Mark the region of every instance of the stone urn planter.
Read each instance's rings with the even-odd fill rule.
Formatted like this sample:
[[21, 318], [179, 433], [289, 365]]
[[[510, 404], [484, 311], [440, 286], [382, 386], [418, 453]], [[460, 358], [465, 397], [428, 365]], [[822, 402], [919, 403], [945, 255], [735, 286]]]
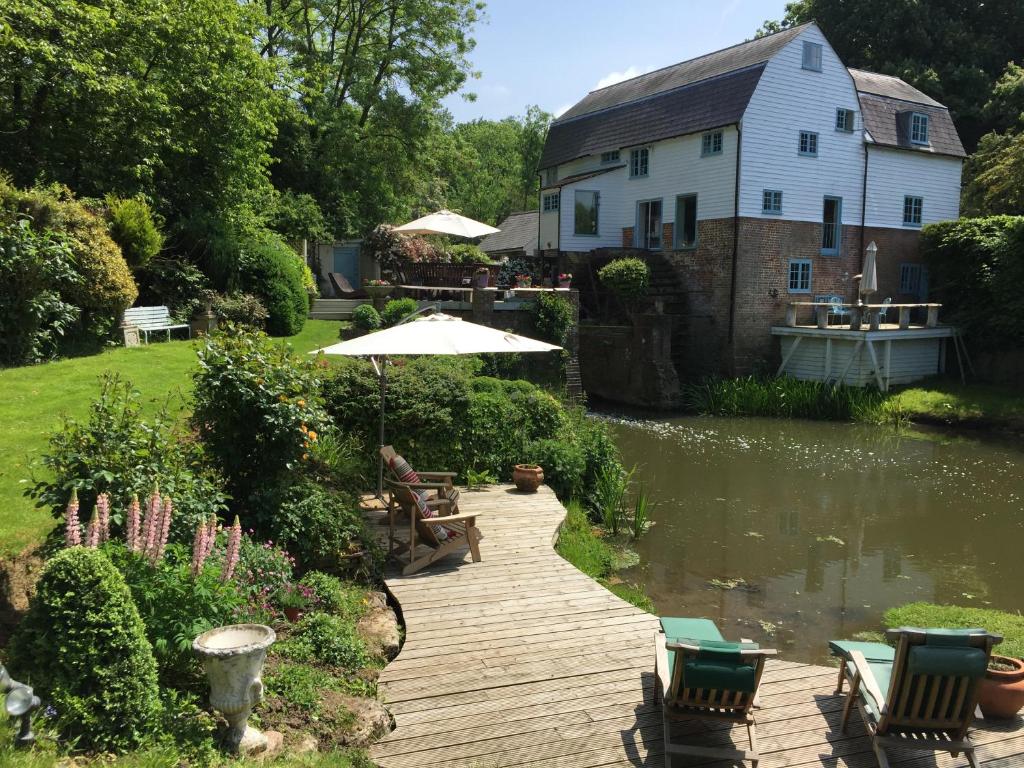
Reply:
[[258, 730], [247, 725], [252, 708], [263, 699], [263, 686], [261, 675], [268, 648], [277, 639], [274, 630], [268, 626], [256, 624], [239, 624], [212, 629], [196, 637], [192, 648], [201, 661], [211, 687], [210, 704], [228, 720], [229, 727], [223, 742], [226, 749], [232, 753], [252, 754], [264, 751], [267, 747], [267, 738]]
[[978, 703], [985, 718], [1013, 718], [1024, 706], [1024, 661], [1009, 657], [993, 655], [985, 677], [980, 681]]
[[531, 464], [517, 464], [514, 469], [513, 476], [513, 480], [518, 490], [528, 493], [536, 492], [539, 486], [544, 481], [544, 475], [543, 470], [539, 465]]
[[473, 276], [473, 287], [479, 289], [484, 289], [488, 287], [490, 276], [489, 270], [484, 268], [481, 270], [477, 270]]
[[363, 289], [370, 298], [378, 300], [388, 297], [395, 287], [391, 285], [371, 285], [367, 284]]

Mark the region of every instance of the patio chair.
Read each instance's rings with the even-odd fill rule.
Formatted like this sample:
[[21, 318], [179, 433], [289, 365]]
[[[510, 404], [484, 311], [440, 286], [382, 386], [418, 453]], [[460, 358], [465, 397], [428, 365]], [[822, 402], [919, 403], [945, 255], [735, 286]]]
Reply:
[[[384, 482], [388, 492], [389, 554], [401, 560], [401, 554], [408, 551], [408, 558], [403, 567], [403, 575], [409, 575], [467, 545], [474, 563], [482, 561], [479, 544], [483, 538], [476, 525], [476, 514], [461, 514], [458, 507], [459, 493], [453, 482], [456, 472], [417, 472], [390, 446], [384, 446], [379, 450], [389, 472]], [[396, 536], [396, 519], [401, 514], [409, 519], [409, 542], [400, 542]], [[417, 548], [422, 545], [432, 550], [427, 554], [417, 557]]]
[[337, 298], [344, 298], [348, 299], [365, 298], [367, 294], [362, 290], [353, 288], [351, 284], [344, 274], [337, 272], [328, 272], [328, 279]]
[[887, 639], [895, 644], [895, 649], [884, 644], [834, 641], [829, 644], [832, 654], [842, 659], [837, 692], [841, 693], [844, 681], [849, 681], [850, 686], [840, 726], [845, 734], [850, 711], [856, 703], [866, 727], [880, 768], [889, 768], [888, 747], [901, 747], [913, 750], [946, 751], [956, 758], [962, 751], [972, 767], [977, 767], [975, 748], [968, 735], [975, 711], [980, 680], [984, 677], [993, 646], [1003, 638], [980, 629], [931, 629], [902, 628], [887, 631]]
[[882, 303], [882, 307], [879, 311], [879, 320], [881, 324], [886, 322], [887, 315], [889, 308], [892, 303], [892, 297], [886, 297]]
[[[757, 768], [759, 759], [755, 718], [752, 711], [757, 704], [757, 694], [766, 659], [777, 654], [775, 650], [763, 649], [748, 641], [737, 643], [726, 642], [713, 622], [705, 619], [661, 618], [661, 630], [655, 634], [656, 668], [656, 702], [659, 688], [662, 707], [665, 750], [667, 754], [684, 754], [712, 760], [750, 761], [753, 768]], [[694, 718], [723, 720], [746, 726], [750, 746], [749, 750], [673, 742], [670, 729], [673, 722]]]

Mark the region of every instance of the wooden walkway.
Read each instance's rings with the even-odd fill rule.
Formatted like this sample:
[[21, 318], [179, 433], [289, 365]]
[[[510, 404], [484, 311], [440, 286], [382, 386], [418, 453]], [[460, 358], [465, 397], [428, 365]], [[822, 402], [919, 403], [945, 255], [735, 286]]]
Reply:
[[[462, 494], [462, 510], [480, 512], [483, 562], [475, 564], [455, 555], [409, 578], [391, 573], [385, 584], [401, 606], [407, 636], [400, 654], [380, 675], [381, 692], [396, 721], [396, 730], [371, 749], [371, 757], [383, 768], [496, 768], [665, 766], [660, 715], [653, 702], [653, 640], [657, 619], [623, 602], [560, 558], [551, 547], [565, 511], [547, 487], [530, 496], [502, 486]], [[834, 695], [835, 669], [778, 660], [769, 662], [764, 678], [758, 719], [762, 768], [813, 766], [871, 768], [876, 765], [857, 715], [848, 735], [837, 732], [843, 698]], [[999, 727], [981, 721], [973, 733], [985, 768], [1024, 766], [1024, 732], [1019, 718]], [[892, 762], [902, 768], [950, 768], [968, 765], [964, 758], [908, 752]], [[695, 725], [695, 733], [709, 745], [728, 743], [732, 734], [729, 725]], [[711, 763], [674, 756], [672, 766], [725, 766], [733, 763]], [[381, 509], [366, 510], [376, 526], [384, 515]], [[736, 730], [736, 743], [745, 745], [745, 733]], [[386, 539], [386, 526], [376, 528]]]

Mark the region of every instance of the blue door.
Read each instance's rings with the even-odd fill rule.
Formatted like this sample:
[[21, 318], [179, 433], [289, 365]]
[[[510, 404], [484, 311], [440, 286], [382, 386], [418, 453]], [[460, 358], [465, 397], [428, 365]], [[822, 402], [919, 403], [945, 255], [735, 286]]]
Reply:
[[332, 271], [340, 273], [346, 277], [354, 289], [360, 288], [359, 257], [360, 248], [358, 244], [349, 244], [347, 245], [337, 245], [333, 247], [333, 267]]

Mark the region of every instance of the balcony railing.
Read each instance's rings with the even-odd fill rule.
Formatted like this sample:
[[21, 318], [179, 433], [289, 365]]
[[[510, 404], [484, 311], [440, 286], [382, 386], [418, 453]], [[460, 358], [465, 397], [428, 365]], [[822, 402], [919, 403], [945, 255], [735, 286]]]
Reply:
[[[924, 325], [919, 327], [935, 328], [938, 324], [938, 311], [942, 305], [935, 303], [885, 304], [861, 304], [826, 302], [791, 302], [787, 305], [785, 325], [789, 327], [808, 326], [816, 326], [821, 329], [835, 328], [855, 330], [904, 330], [912, 328], [911, 319], [914, 310], [924, 310], [925, 316]], [[892, 313], [896, 313], [896, 322], [887, 322]], [[799, 319], [806, 318], [810, 314], [809, 322], [801, 323]]]

